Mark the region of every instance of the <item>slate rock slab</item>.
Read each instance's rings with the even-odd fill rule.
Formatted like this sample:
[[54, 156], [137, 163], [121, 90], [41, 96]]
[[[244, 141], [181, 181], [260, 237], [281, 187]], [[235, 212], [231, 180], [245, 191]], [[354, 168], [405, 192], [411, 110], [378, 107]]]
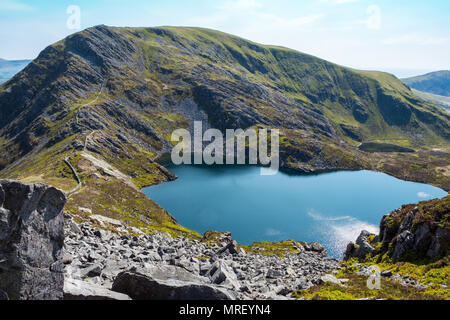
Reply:
[[0, 290], [4, 291], [11, 300], [57, 300], [63, 298], [62, 250], [64, 239], [64, 224], [63, 209], [66, 202], [65, 194], [58, 189], [42, 184], [28, 184], [7, 180], [0, 180]]

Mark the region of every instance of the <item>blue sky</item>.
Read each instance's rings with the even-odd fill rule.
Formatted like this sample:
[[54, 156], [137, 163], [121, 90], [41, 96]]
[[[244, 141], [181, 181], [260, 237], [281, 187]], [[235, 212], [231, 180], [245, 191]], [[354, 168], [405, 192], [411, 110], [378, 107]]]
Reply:
[[119, 26], [157, 26], [168, 25], [208, 27], [237, 35], [260, 43], [286, 46], [350, 67], [388, 71], [404, 76], [441, 69], [450, 69], [450, 1], [446, 0], [285, 0], [192, 0], [188, 1], [124, 0], [0, 0], [0, 57], [8, 59], [34, 58], [47, 46], [76, 31], [67, 27], [68, 14], [66, 9], [71, 5], [78, 5], [81, 11], [81, 29], [100, 24]]

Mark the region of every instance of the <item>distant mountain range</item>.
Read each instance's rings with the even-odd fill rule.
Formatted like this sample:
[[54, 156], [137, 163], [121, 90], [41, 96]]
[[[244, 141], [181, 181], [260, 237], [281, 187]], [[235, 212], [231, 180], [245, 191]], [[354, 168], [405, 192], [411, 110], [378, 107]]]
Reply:
[[414, 89], [424, 92], [430, 93], [435, 95], [444, 96], [450, 97], [450, 71], [446, 70], [434, 72], [419, 76], [403, 79], [402, 80], [405, 84]]
[[32, 60], [9, 60], [1, 59], [0, 57], [0, 84], [7, 81], [8, 80], [27, 66], [31, 61]]

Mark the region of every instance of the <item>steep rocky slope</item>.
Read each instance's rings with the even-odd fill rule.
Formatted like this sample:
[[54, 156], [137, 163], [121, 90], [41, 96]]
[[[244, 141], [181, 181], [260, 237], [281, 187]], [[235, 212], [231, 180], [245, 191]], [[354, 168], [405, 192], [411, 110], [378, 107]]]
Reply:
[[[172, 130], [180, 128], [192, 129], [194, 119], [204, 121], [205, 127], [228, 128], [268, 127], [281, 129], [280, 150], [282, 168], [299, 172], [316, 172], [343, 169], [375, 169], [406, 179], [431, 183], [450, 190], [449, 115], [432, 105], [419, 99], [397, 79], [389, 74], [353, 70], [285, 48], [259, 45], [233, 36], [210, 30], [191, 28], [117, 28], [98, 26], [70, 36], [46, 49], [20, 73], [0, 88], [0, 176], [28, 182], [46, 182], [66, 190], [69, 196], [67, 210], [81, 221], [87, 220], [92, 213], [120, 219], [134, 226], [185, 234], [196, 239], [200, 236], [180, 227], [172, 216], [138, 190], [142, 187], [176, 178], [156, 161], [171, 151], [173, 144], [169, 141]], [[416, 153], [365, 153], [356, 147], [366, 141], [396, 144], [414, 149]]]

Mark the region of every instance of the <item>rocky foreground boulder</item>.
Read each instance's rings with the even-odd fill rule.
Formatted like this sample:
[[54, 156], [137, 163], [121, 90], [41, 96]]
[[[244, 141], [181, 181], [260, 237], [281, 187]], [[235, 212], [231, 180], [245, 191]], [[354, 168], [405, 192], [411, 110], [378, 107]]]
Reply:
[[173, 266], [158, 266], [143, 270], [137, 271], [133, 270], [122, 272], [115, 280], [112, 289], [114, 291], [126, 294], [137, 300], [235, 300], [234, 296], [224, 288], [212, 286], [207, 279], [193, 274], [179, 267]]
[[374, 256], [387, 254], [388, 258], [395, 262], [400, 261], [416, 261], [426, 259], [436, 259], [450, 255], [450, 195], [445, 198], [422, 202], [416, 205], [406, 205], [399, 209], [394, 211], [383, 217], [380, 226], [380, 235], [374, 235], [364, 230], [355, 243], [350, 243], [347, 248], [345, 255], [345, 261], [355, 257], [360, 259], [370, 255]]
[[29, 300], [53, 300], [62, 299], [64, 279], [62, 261], [62, 251], [64, 243], [64, 226], [63, 209], [66, 202], [65, 194], [60, 190], [41, 184], [27, 184], [6, 180], [0, 180], [0, 299]]

